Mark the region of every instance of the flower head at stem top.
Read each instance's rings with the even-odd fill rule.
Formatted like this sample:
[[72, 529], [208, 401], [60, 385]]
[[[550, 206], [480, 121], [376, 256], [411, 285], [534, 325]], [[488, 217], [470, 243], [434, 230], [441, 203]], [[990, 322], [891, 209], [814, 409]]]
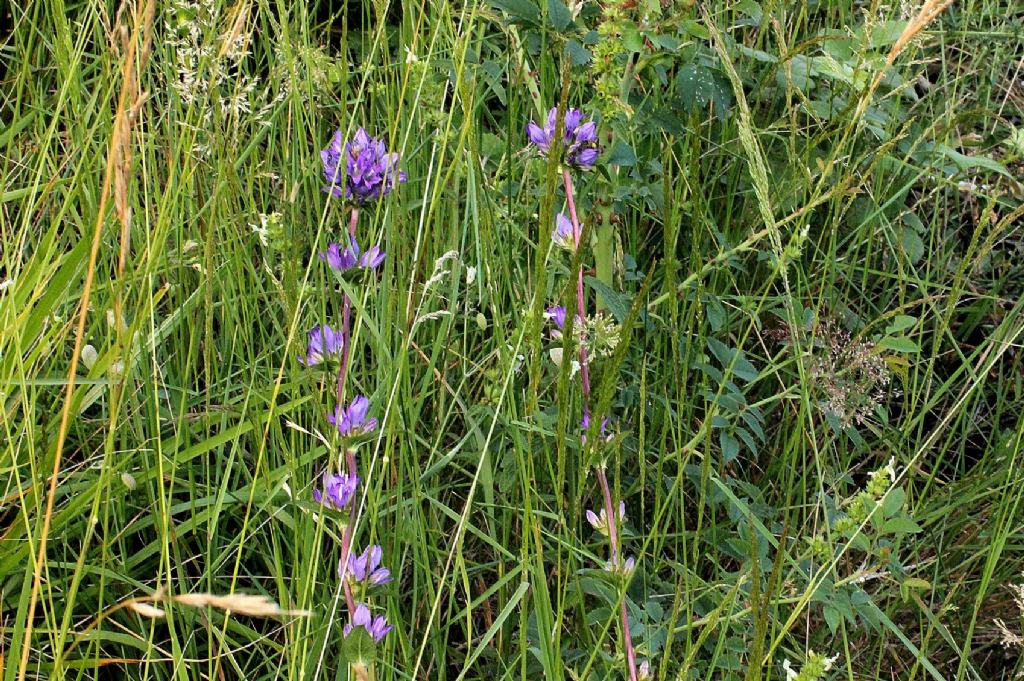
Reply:
[[365, 604], [361, 603], [357, 605], [352, 617], [352, 621], [344, 626], [343, 633], [346, 638], [351, 634], [354, 628], [361, 627], [367, 631], [374, 641], [378, 643], [384, 638], [387, 633], [393, 629], [392, 625], [388, 624], [386, 618], [382, 615], [373, 617], [368, 608]]
[[[608, 518], [606, 510], [602, 508], [598, 514], [591, 510], [586, 510], [586, 518], [593, 528], [602, 534], [608, 536], [610, 531]], [[615, 524], [620, 527], [626, 520], [626, 511], [625, 502], [620, 501], [618, 507], [618, 512], [616, 513]]]
[[[359, 128], [350, 142], [344, 142], [341, 131], [336, 131], [331, 142], [320, 154], [325, 178], [328, 184], [324, 189], [337, 198], [343, 197], [359, 205], [380, 199], [390, 193], [397, 183], [406, 182], [406, 174], [398, 170], [399, 153], [389, 153], [383, 139], [370, 137], [364, 128]], [[340, 166], [343, 157], [345, 163], [344, 174]], [[344, 178], [344, 188], [339, 184]]]
[[556, 224], [552, 234], [552, 239], [555, 245], [570, 252], [576, 251], [576, 245], [573, 226], [570, 220], [564, 214], [560, 213], [556, 217]]
[[322, 478], [323, 490], [315, 488], [312, 493], [313, 499], [318, 503], [340, 511], [348, 505], [355, 495], [358, 488], [359, 480], [358, 475], [334, 474], [324, 473]]
[[364, 396], [358, 396], [346, 407], [339, 405], [334, 413], [328, 415], [328, 421], [337, 428], [341, 435], [347, 437], [363, 435], [372, 432], [377, 428], [378, 422], [376, 418], [368, 417], [369, 400]]
[[[584, 113], [578, 109], [570, 109], [565, 112], [562, 131], [564, 138], [563, 148], [565, 161], [568, 165], [583, 170], [588, 170], [593, 167], [602, 150], [597, 141], [597, 130], [595, 121], [584, 122]], [[556, 140], [557, 106], [549, 111], [546, 122], [543, 128], [531, 120], [526, 127], [529, 140], [543, 156], [548, 157]]]
[[309, 332], [306, 356], [298, 356], [299, 362], [311, 367], [320, 364], [328, 356], [341, 353], [345, 344], [344, 334], [339, 330], [334, 330], [327, 324], [314, 326]]
[[393, 580], [389, 569], [380, 566], [384, 550], [378, 545], [372, 545], [359, 555], [349, 554], [346, 569], [339, 563], [339, 575], [346, 577], [352, 582], [363, 582], [370, 586], [383, 585]]
[[350, 245], [343, 249], [340, 244], [330, 243], [326, 251], [319, 253], [319, 257], [323, 260], [334, 270], [344, 272], [358, 268], [363, 268], [373, 270], [379, 267], [387, 254], [377, 245], [372, 245], [362, 254], [355, 238], [350, 238]]

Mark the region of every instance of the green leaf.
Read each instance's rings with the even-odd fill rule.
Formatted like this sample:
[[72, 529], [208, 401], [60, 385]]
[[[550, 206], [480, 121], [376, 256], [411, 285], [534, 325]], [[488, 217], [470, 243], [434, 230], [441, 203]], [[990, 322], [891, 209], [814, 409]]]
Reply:
[[899, 535], [902, 534], [915, 534], [921, 532], [922, 528], [914, 521], [911, 518], [903, 516], [890, 519], [885, 522], [882, 527], [882, 532]]
[[724, 462], [728, 463], [736, 459], [739, 455], [740, 447], [738, 440], [726, 431], [721, 431], [719, 438], [720, 445], [722, 449]]
[[906, 493], [902, 487], [898, 487], [890, 490], [886, 495], [882, 503], [881, 512], [885, 518], [891, 518], [901, 511], [906, 500]]
[[491, 6], [504, 11], [512, 18], [513, 22], [539, 24], [541, 16], [539, 7], [535, 3], [530, 0], [489, 0]]
[[556, 31], [561, 32], [565, 31], [572, 23], [572, 15], [562, 0], [548, 0], [548, 22]]
[[589, 286], [595, 290], [605, 303], [612, 314], [620, 324], [624, 322], [628, 316], [630, 306], [628, 301], [619, 293], [613, 290], [602, 282], [593, 277], [587, 276], [585, 280]]
[[629, 144], [619, 138], [614, 144], [609, 152], [608, 159], [608, 163], [622, 167], [630, 167], [636, 164], [637, 158], [634, 150]]
[[886, 335], [894, 335], [914, 326], [917, 322], [919, 320], [915, 317], [907, 315], [897, 315], [887, 327], [885, 331]]
[[879, 347], [901, 353], [915, 353], [920, 352], [920, 348], [918, 344], [908, 338], [901, 336], [897, 337], [891, 336], [886, 336], [879, 341]]
[[360, 664], [368, 666], [375, 662], [377, 654], [375, 643], [365, 627], [354, 627], [348, 635], [343, 639], [342, 648], [342, 655], [348, 664]]
[[925, 249], [925, 244], [915, 230], [909, 227], [902, 227], [902, 243], [903, 247], [906, 252], [911, 264], [915, 264], [921, 260], [924, 255]]
[[823, 610], [824, 618], [832, 634], [835, 634], [842, 620], [842, 615], [838, 609], [830, 605], [826, 605]]
[[631, 24], [623, 31], [621, 39], [623, 44], [628, 51], [633, 52], [639, 52], [643, 50], [644, 45], [642, 36], [638, 28], [635, 25]]

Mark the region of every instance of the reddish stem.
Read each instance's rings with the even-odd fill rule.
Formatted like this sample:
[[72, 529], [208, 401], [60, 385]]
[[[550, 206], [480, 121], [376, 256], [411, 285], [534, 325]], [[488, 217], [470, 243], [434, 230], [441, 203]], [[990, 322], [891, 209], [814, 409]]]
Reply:
[[[611, 562], [614, 567], [620, 566], [618, 544], [618, 532], [616, 511], [612, 500], [611, 491], [603, 466], [598, 466], [597, 475], [601, 489], [607, 522], [611, 552]], [[636, 658], [629, 627], [626, 602], [624, 597], [621, 606], [621, 618], [623, 633], [623, 645], [625, 649], [630, 681], [637, 681]], [[572, 179], [568, 169], [563, 169], [563, 178], [573, 230], [573, 235], [576, 251], [579, 251], [582, 231], [580, 225], [574, 199]], [[589, 415], [589, 403], [590, 391], [589, 372], [585, 348], [581, 342], [580, 351], [580, 364], [585, 406], [585, 414]], [[577, 311], [580, 323], [585, 319], [585, 304], [582, 266], [578, 272], [577, 285]]]
[[[357, 500], [353, 497], [350, 501], [349, 519], [343, 531], [342, 541], [341, 560], [339, 567], [339, 574], [343, 587], [350, 618], [354, 613], [356, 608], [351, 586], [347, 579], [348, 560], [351, 553], [351, 546], [356, 515]], [[354, 449], [346, 449], [345, 456], [348, 475], [352, 476], [357, 474], [357, 464]]]
[[[582, 232], [574, 200], [572, 179], [568, 169], [563, 169], [563, 178], [573, 230], [573, 237], [576, 251], [579, 251]], [[580, 366], [585, 405], [585, 410], [589, 415], [589, 403], [590, 389], [589, 370], [585, 347], [581, 342], [579, 351], [580, 357]], [[583, 272], [581, 267], [578, 273], [576, 298], [577, 302], [577, 323], [583, 324], [585, 319], [585, 300], [583, 282]]]
[[[336, 398], [339, 406], [343, 404], [344, 392], [347, 374], [348, 361], [349, 357], [351, 332], [350, 328], [351, 302], [347, 294], [343, 294], [342, 332], [343, 340], [343, 345], [336, 386]], [[351, 247], [354, 240], [359, 214], [359, 207], [353, 206], [351, 211], [348, 230], [349, 242], [345, 247]]]
[[[350, 502], [349, 520], [343, 531], [341, 558], [339, 572], [350, 617], [354, 614], [356, 607], [351, 587], [346, 576], [348, 560], [351, 553], [351, 546], [356, 514], [356, 502], [354, 497]], [[336, 394], [339, 408], [343, 408], [343, 403], [350, 347], [351, 331], [351, 302], [347, 294], [344, 294], [342, 324], [343, 347], [336, 387]], [[349, 243], [345, 247], [351, 247], [354, 240], [359, 214], [359, 208], [353, 205], [350, 216], [348, 230]], [[357, 475], [357, 464], [354, 450], [346, 449], [345, 455], [347, 472], [349, 476]]]

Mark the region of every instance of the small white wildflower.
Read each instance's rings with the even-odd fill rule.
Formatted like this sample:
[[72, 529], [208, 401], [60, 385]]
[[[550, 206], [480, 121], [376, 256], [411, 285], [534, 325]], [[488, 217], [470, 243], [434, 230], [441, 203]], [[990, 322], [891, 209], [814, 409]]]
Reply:
[[95, 347], [90, 344], [88, 344], [82, 348], [80, 358], [87, 371], [91, 371], [98, 358], [98, 353]]
[[467, 285], [472, 285], [476, 279], [477, 275], [477, 267], [470, 266], [466, 268], [466, 281]]

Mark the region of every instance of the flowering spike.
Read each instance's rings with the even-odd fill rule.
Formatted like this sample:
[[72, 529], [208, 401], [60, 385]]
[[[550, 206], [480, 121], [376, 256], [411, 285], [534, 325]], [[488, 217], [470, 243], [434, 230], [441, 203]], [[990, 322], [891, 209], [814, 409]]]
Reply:
[[[331, 142], [321, 153], [324, 175], [328, 184], [324, 189], [338, 199], [343, 197], [360, 205], [379, 199], [391, 192], [395, 185], [406, 181], [407, 175], [397, 169], [399, 153], [388, 153], [384, 140], [372, 137], [361, 127], [350, 142], [344, 142], [340, 130], [335, 132]], [[342, 180], [341, 162], [344, 155], [345, 165], [344, 190], [340, 184]]]

